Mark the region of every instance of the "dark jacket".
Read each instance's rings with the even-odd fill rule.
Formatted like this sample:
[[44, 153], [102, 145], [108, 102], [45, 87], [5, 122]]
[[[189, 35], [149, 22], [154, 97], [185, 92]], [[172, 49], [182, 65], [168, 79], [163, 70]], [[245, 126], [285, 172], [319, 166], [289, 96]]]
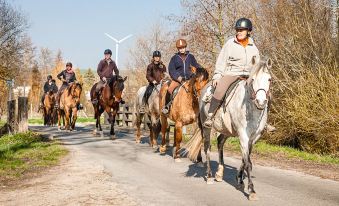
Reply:
[[160, 62], [157, 64], [155, 64], [153, 60], [152, 63], [148, 65], [146, 75], [146, 79], [147, 79], [149, 83], [151, 83], [155, 80], [159, 84], [163, 77], [163, 75], [166, 71], [166, 66], [162, 63], [164, 62]]
[[50, 85], [48, 81], [46, 81], [43, 88], [44, 89], [44, 93], [48, 93], [50, 91], [54, 92], [52, 93], [56, 93], [58, 92], [58, 88], [55, 83], [52, 82]]
[[76, 81], [76, 77], [74, 72], [70, 73], [69, 73], [65, 70], [64, 70], [58, 74], [57, 77], [59, 80], [64, 79], [67, 81], [62, 83], [65, 85], [69, 85], [67, 84], [75, 81]]
[[194, 56], [187, 51], [184, 59], [178, 54], [180, 53], [175, 54], [171, 59], [168, 67], [169, 73], [172, 79], [176, 81], [178, 81], [178, 79], [180, 76], [184, 79], [186, 80], [190, 79], [192, 74], [190, 65], [191, 66], [198, 67], [200, 67], [196, 60]]
[[115, 62], [114, 61], [110, 59], [108, 64], [105, 59], [104, 59], [99, 62], [97, 70], [97, 73], [99, 76], [101, 80], [104, 77], [109, 78], [113, 78], [113, 70], [115, 75], [119, 76], [119, 71], [117, 67]]

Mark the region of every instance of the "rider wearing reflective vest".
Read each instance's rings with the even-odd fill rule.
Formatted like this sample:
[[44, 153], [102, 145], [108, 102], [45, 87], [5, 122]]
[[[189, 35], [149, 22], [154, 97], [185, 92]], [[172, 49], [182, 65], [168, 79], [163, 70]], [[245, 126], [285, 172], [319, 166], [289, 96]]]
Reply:
[[[172, 80], [173, 80], [170, 85], [168, 89], [168, 91], [166, 99], [171, 99], [167, 96], [171, 96], [174, 89], [184, 82], [184, 81], [189, 80], [192, 76], [191, 66], [197, 67], [197, 68], [201, 66], [197, 63], [197, 62], [193, 54], [186, 50], [187, 46], [187, 42], [183, 39], [180, 39], [176, 41], [176, 48], [178, 49], [178, 53], [173, 56], [170, 61], [168, 68], [169, 74]], [[162, 110], [163, 113], [166, 114], [168, 113], [168, 110], [172, 102], [172, 100], [168, 101], [170, 102], [166, 102], [165, 106]]]

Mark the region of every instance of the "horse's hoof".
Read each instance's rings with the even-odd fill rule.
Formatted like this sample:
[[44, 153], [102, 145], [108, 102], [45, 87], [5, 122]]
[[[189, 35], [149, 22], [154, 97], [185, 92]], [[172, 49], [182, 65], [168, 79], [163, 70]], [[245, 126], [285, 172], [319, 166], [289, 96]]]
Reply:
[[138, 145], [141, 141], [140, 140], [136, 140], [136, 142]]
[[158, 148], [158, 146], [157, 145], [153, 145], [152, 148], [157, 150]]
[[215, 176], [215, 181], [218, 182], [222, 182], [223, 180], [223, 178], [217, 174]]
[[97, 134], [97, 130], [95, 130], [97, 129], [93, 130], [92, 134], [95, 135]]
[[206, 183], [209, 185], [214, 184], [214, 178], [210, 177], [208, 179], [207, 177]]
[[160, 146], [159, 151], [161, 154], [165, 154], [166, 152], [166, 146]]
[[175, 163], [181, 163], [183, 161], [179, 158], [176, 158], [174, 159]]
[[111, 140], [115, 140], [116, 138], [116, 136], [115, 135], [111, 135], [110, 138]]
[[247, 198], [251, 201], [255, 201], [259, 200], [259, 199], [256, 194], [257, 193], [250, 193], [249, 197]]

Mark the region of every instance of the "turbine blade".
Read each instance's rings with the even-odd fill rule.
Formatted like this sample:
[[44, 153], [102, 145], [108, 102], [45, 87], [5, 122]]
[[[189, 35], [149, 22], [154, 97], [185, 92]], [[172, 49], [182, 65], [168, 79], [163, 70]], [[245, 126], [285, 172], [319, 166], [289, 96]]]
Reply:
[[106, 36], [113, 40], [117, 43], [119, 43], [119, 41], [110, 35], [106, 33], [104, 33]]
[[132, 34], [129, 35], [120, 40], [119, 39], [119, 43], [120, 43], [133, 36]]

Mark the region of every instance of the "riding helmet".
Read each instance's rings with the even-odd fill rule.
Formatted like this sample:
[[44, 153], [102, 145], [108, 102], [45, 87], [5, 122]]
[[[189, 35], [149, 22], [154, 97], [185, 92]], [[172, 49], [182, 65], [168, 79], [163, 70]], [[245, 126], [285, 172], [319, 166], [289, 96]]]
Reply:
[[67, 62], [66, 64], [66, 68], [68, 66], [72, 67], [72, 63], [71, 62]]
[[161, 57], [161, 52], [157, 50], [153, 52], [153, 57]]
[[241, 18], [237, 20], [235, 25], [235, 29], [247, 29], [248, 31], [252, 31], [252, 23], [249, 19], [245, 18]]
[[179, 48], [187, 47], [187, 43], [186, 40], [182, 39], [180, 39], [176, 41], [176, 47]]
[[52, 80], [52, 75], [48, 75], [47, 78], [47, 80]]
[[104, 54], [108, 54], [112, 55], [112, 51], [110, 49], [106, 49], [104, 52]]

